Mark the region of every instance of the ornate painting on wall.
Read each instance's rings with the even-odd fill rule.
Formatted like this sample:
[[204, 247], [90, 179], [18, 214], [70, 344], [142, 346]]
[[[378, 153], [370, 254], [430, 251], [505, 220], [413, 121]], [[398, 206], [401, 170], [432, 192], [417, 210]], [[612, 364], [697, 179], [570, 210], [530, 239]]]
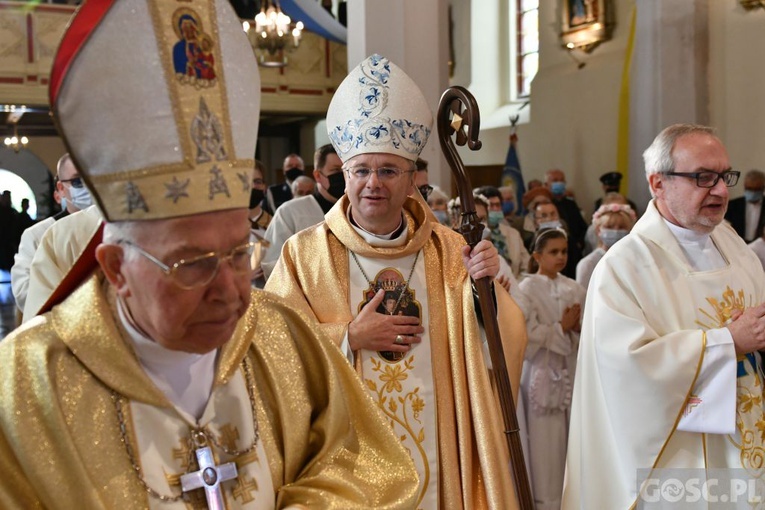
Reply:
[[561, 39], [562, 45], [569, 49], [581, 49], [588, 52], [600, 43], [610, 38], [613, 21], [611, 15], [612, 8], [610, 0], [562, 0]]

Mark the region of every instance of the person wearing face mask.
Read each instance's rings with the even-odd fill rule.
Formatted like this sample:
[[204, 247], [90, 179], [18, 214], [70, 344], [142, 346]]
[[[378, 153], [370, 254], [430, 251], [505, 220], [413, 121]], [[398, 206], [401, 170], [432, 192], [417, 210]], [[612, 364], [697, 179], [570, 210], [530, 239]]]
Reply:
[[517, 209], [516, 200], [516, 194], [515, 189], [511, 186], [502, 186], [498, 188], [501, 195], [502, 203], [502, 210], [505, 219], [510, 225], [514, 220]]
[[342, 162], [331, 144], [327, 144], [318, 148], [314, 155], [314, 169], [313, 174], [316, 185], [314, 193], [307, 196], [295, 198], [279, 207], [265, 233], [265, 239], [269, 244], [261, 264], [266, 279], [269, 277], [281, 254], [282, 247], [288, 238], [299, 231], [317, 224], [324, 220], [324, 216], [345, 192], [345, 183], [342, 172]]
[[546, 187], [542, 186], [537, 187], [529, 190], [522, 196], [521, 203], [525, 214], [522, 216], [516, 216], [511, 224], [514, 228], [520, 232], [523, 241], [528, 251], [536, 231], [536, 221], [534, 216], [534, 212], [537, 206], [541, 203], [552, 203], [552, 195]]
[[725, 217], [740, 237], [749, 243], [757, 239], [765, 223], [765, 214], [763, 214], [763, 191], [765, 191], [765, 173], [759, 170], [754, 169], [747, 172], [744, 179], [744, 196], [729, 201]]
[[273, 215], [280, 206], [294, 197], [291, 188], [293, 182], [299, 177], [304, 174], [305, 165], [303, 159], [297, 154], [288, 154], [283, 163], [282, 168], [285, 178], [285, 182], [280, 184], [276, 184], [269, 186], [266, 192], [266, 200], [264, 207], [269, 214]]
[[434, 186], [432, 191], [428, 197], [427, 202], [433, 213], [438, 220], [440, 224], [447, 226], [451, 226], [451, 223], [448, 208], [449, 197], [438, 187]]
[[576, 280], [582, 287], [587, 288], [592, 274], [597, 264], [609, 248], [629, 233], [636, 220], [636, 213], [628, 204], [610, 203], [601, 206], [593, 215], [593, 224], [598, 241], [597, 246], [592, 252], [580, 260], [576, 267]]
[[[27, 295], [23, 310], [23, 322], [30, 320], [38, 314], [74, 265], [101, 227], [103, 219], [98, 208], [94, 203], [88, 186], [81, 177], [70, 174], [68, 178], [59, 179], [59, 193], [62, 200], [62, 207], [66, 202], [66, 209], [71, 213], [53, 224], [44, 233], [30, 263]], [[70, 159], [69, 164], [76, 168], [75, 162]]]
[[501, 192], [495, 186], [481, 186], [474, 191], [486, 197], [489, 203], [488, 209], [487, 224], [491, 234], [490, 239], [501, 256], [509, 265], [515, 278], [520, 279], [522, 270], [527, 267], [530, 256], [523, 243], [520, 233], [505, 221]]
[[565, 173], [559, 169], [552, 169], [547, 171], [545, 185], [550, 191], [553, 197], [553, 201], [558, 211], [560, 218], [567, 227], [567, 232], [569, 236], [569, 242], [568, 263], [562, 273], [570, 278], [574, 278], [576, 265], [581, 259], [587, 225], [582, 215], [580, 208], [567, 189]]
[[272, 219], [272, 215], [267, 212], [263, 207], [263, 203], [267, 186], [264, 178], [265, 174], [265, 167], [261, 161], [255, 159], [255, 164], [251, 186], [251, 191], [249, 205], [249, 218], [252, 230], [263, 237]]
[[29, 283], [30, 265], [37, 249], [46, 231], [57, 221], [79, 210], [71, 198], [70, 188], [72, 187], [72, 182], [79, 178], [79, 173], [67, 152], [58, 160], [56, 174], [56, 191], [53, 196], [61, 206], [61, 211], [55, 215], [42, 220], [25, 230], [22, 234], [18, 251], [14, 258], [14, 264], [11, 270], [12, 291], [19, 311], [23, 312], [25, 306]]

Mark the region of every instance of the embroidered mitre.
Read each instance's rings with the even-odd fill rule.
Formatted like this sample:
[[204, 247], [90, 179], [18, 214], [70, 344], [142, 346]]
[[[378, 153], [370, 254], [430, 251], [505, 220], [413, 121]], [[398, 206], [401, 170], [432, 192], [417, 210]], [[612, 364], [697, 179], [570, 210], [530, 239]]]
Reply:
[[400, 156], [411, 161], [416, 161], [423, 149], [431, 132], [433, 117], [425, 97], [411, 78], [400, 68], [381, 55], [375, 54], [368, 57], [349, 73], [340, 85], [333, 97], [327, 112], [327, 128], [330, 140], [341, 160], [345, 163], [356, 155], [368, 153], [386, 153]]
[[51, 74], [50, 100], [57, 125], [73, 159], [107, 221], [160, 219], [234, 208], [246, 208], [249, 202], [260, 106], [260, 81], [256, 62], [249, 43], [231, 6], [225, 1], [174, 2], [155, 0], [132, 0], [128, 2], [87, 2], [80, 8], [61, 42]]

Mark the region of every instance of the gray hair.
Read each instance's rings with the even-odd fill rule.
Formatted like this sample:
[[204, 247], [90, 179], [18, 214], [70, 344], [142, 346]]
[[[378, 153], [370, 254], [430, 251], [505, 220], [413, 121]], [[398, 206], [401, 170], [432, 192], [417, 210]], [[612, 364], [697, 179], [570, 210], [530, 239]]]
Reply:
[[[120, 221], [118, 222], [106, 222], [103, 231], [103, 244], [109, 244], [116, 245], [125, 241], [134, 242], [139, 245], [139, 235], [141, 228], [141, 223], [137, 221]], [[123, 250], [125, 254], [124, 256], [125, 260], [131, 260], [138, 255], [134, 250]]]
[[294, 196], [297, 194], [298, 187], [300, 184], [307, 183], [311, 184], [311, 186], [315, 187], [315, 181], [309, 177], [304, 175], [300, 175], [294, 180], [291, 185], [291, 190]]
[[433, 203], [438, 200], [443, 200], [446, 204], [449, 200], [449, 197], [437, 186], [433, 185], [433, 190], [430, 195], [428, 199], [429, 204]]
[[672, 155], [675, 144], [680, 137], [692, 134], [704, 134], [710, 136], [716, 137], [713, 128], [705, 126], [692, 124], [674, 124], [662, 130], [649, 147], [644, 151], [643, 156], [646, 174], [646, 178], [653, 174], [665, 172], [674, 171], [675, 165]]

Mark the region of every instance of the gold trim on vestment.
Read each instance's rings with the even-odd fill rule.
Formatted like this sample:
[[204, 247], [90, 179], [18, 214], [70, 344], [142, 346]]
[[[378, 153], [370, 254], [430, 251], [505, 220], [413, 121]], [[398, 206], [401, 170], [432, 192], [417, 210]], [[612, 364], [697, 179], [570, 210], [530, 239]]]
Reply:
[[[705, 353], [707, 339], [706, 338], [706, 331], [702, 331], [702, 346], [700, 356], [695, 375], [691, 383], [673, 426], [667, 438], [663, 444], [646, 479], [650, 478], [662, 456], [667, 446], [675, 432], [680, 421], [683, 415], [697, 379], [700, 373]], [[635, 501], [630, 507], [630, 510], [635, 509], [639, 498], [643, 488], [639, 486]]]

